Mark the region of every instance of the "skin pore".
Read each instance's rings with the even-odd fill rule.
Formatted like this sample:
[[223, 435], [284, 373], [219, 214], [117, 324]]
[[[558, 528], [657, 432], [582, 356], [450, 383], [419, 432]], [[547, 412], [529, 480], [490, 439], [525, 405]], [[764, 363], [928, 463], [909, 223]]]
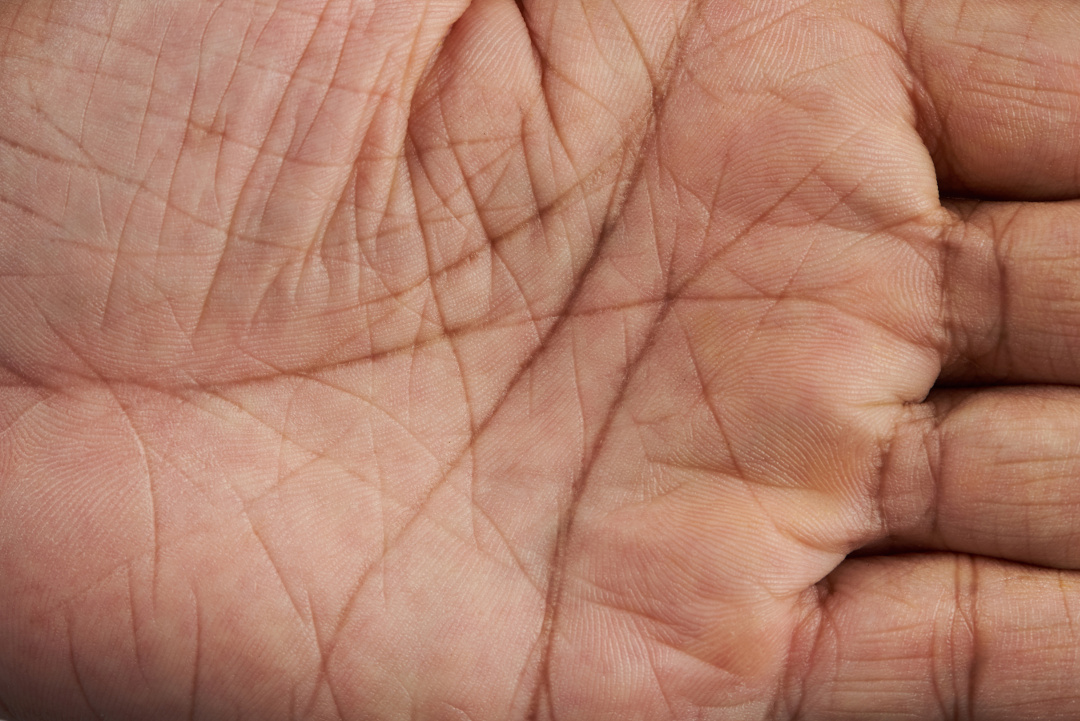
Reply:
[[1069, 0], [211, 0], [5, 0], [0, 3], [0, 718], [17, 719], [800, 719], [1064, 719], [1080, 717], [1080, 392], [1080, 5]]

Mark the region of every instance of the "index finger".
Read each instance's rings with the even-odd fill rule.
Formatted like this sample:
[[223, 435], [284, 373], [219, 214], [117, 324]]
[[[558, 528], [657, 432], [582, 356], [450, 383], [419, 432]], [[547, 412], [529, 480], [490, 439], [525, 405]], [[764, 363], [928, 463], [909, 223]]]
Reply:
[[922, 0], [900, 4], [908, 61], [916, 80], [915, 95], [923, 137], [933, 156], [943, 193], [1014, 199], [1059, 199], [1080, 197], [1080, 4], [1063, 0], [981, 0], [977, 3], [964, 0]]

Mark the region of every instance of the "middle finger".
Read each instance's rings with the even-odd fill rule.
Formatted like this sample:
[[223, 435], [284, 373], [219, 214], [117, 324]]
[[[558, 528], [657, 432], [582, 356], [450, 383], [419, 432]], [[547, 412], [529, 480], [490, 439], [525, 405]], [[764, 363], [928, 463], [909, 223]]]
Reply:
[[1020, 203], [956, 201], [945, 203], [955, 219], [942, 234], [941, 280], [944, 291], [943, 321], [945, 342], [941, 379], [946, 383], [1049, 383], [1080, 384], [1080, 202]]

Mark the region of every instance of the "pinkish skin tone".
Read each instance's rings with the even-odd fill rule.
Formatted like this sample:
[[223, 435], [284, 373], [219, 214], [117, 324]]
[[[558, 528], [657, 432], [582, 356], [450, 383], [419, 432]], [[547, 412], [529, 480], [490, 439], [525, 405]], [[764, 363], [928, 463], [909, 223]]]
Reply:
[[1080, 93], [1080, 5], [1070, 0], [471, 0], [3, 0], [0, 24], [0, 715], [15, 719], [669, 720], [1080, 719], [1080, 485]]

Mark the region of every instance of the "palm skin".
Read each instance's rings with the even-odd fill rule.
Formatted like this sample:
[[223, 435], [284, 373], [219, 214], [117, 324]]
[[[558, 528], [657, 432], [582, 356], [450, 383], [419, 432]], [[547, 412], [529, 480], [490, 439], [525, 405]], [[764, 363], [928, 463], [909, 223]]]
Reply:
[[1077, 322], [1080, 170], [1080, 12], [1074, 2], [960, 3], [481, 0], [410, 2], [313, 0], [62, 3], [16, 0], [0, 8], [0, 713], [13, 718], [622, 719], [1075, 718], [1080, 712], [1078, 491]]

